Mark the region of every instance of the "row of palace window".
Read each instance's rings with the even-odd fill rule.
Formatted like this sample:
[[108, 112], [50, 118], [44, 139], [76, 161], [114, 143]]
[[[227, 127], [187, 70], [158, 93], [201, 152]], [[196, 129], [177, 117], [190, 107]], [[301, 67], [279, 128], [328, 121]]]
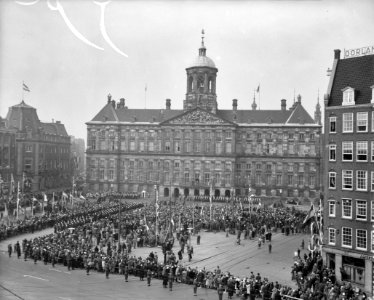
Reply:
[[[369, 141], [356, 141], [356, 149], [355, 153], [356, 161], [360, 162], [365, 162], [369, 161]], [[354, 141], [343, 141], [341, 149], [342, 157], [342, 161], [353, 161], [354, 157]], [[337, 145], [331, 144], [329, 147], [329, 161], [336, 161], [337, 155]], [[370, 161], [374, 161], [374, 141], [371, 141]]]
[[[43, 171], [53, 169], [61, 169], [66, 170], [69, 168], [70, 164], [69, 165], [69, 160], [51, 160], [45, 159], [47, 160], [43, 160], [43, 163], [39, 163], [39, 171]], [[25, 158], [24, 161], [24, 169], [28, 171], [32, 171], [33, 169], [33, 159], [31, 158]]]
[[[206, 142], [196, 141], [193, 142], [189, 141], [182, 142], [176, 141], [172, 142], [166, 141], [162, 147], [162, 141], [150, 141], [146, 142], [142, 141], [131, 141], [127, 143], [123, 139], [120, 143], [120, 149], [126, 152], [128, 145], [129, 147], [128, 151], [133, 152], [137, 151], [142, 152], [158, 152], [163, 149], [164, 152], [175, 153], [181, 153], [182, 151], [186, 153], [192, 153], [190, 152], [198, 153], [202, 152], [209, 153], [213, 152], [217, 154], [226, 153], [231, 153], [233, 152], [232, 148], [233, 146], [231, 141], [225, 143], [221, 142], [217, 142], [205, 141]], [[301, 156], [308, 154], [311, 155], [316, 155], [316, 148], [313, 144], [308, 146], [303, 144], [272, 144], [252, 143], [248, 142], [243, 145], [239, 143], [237, 145], [237, 153], [243, 152], [257, 154], [275, 154], [282, 155], [286, 152], [292, 154], [296, 153]], [[100, 141], [97, 148], [96, 140], [91, 140], [89, 146], [91, 150], [102, 150], [117, 151], [117, 142], [113, 140], [108, 143], [104, 140]]]
[[[357, 199], [355, 202], [356, 207], [355, 214], [355, 219], [359, 221], [368, 221], [368, 205], [366, 200]], [[353, 200], [349, 199], [343, 198], [341, 202], [342, 202], [341, 211], [341, 217], [344, 219], [353, 219]], [[328, 213], [329, 217], [336, 217], [336, 210], [337, 202], [334, 200], [328, 200]], [[370, 221], [374, 223], [374, 201], [371, 201], [370, 216]]]
[[[232, 171], [233, 167], [233, 163], [229, 161], [224, 162], [222, 161], [201, 161], [197, 160], [193, 161], [185, 160], [176, 160], [172, 161], [166, 160], [141, 160], [143, 159], [135, 160], [130, 160], [120, 159], [120, 168], [139, 169], [145, 168], [149, 170], [152, 170], [156, 168], [159, 170], [163, 169], [168, 170], [172, 168], [177, 169], [192, 169], [219, 170], [223, 169], [227, 171]], [[236, 172], [241, 172], [242, 170], [250, 174], [251, 170], [255, 170], [257, 172], [265, 171], [266, 173], [285, 172], [316, 172], [316, 165], [313, 163], [308, 164], [302, 163], [255, 163], [257, 162], [249, 163], [235, 163]], [[88, 164], [92, 169], [97, 167], [101, 168], [115, 168], [116, 164], [116, 159], [111, 159], [107, 160], [98, 158], [100, 159], [89, 159]]]
[[[342, 116], [342, 132], [345, 133], [353, 133], [355, 127], [355, 132], [368, 132], [369, 124], [368, 112], [357, 112], [356, 115], [356, 121], [354, 126], [354, 113], [343, 113]], [[337, 117], [335, 116], [331, 116], [333, 117], [329, 117], [329, 132], [332, 133], [337, 133]], [[374, 132], [374, 111], [372, 112], [371, 121], [371, 131]]]
[[[368, 187], [367, 185], [368, 181], [368, 171], [364, 170], [356, 170], [356, 191], [367, 191]], [[342, 170], [342, 189], [345, 190], [353, 190], [354, 180], [353, 178], [354, 172], [353, 170]], [[329, 189], [336, 189], [337, 187], [337, 173], [332, 171], [331, 170], [328, 174], [328, 185]], [[374, 192], [374, 171], [372, 171], [371, 174], [370, 190]]]
[[[223, 183], [230, 183], [232, 179], [232, 173], [218, 173], [184, 172], [185, 173], [177, 172], [141, 172], [133, 169], [129, 169], [126, 174], [125, 170], [120, 170], [120, 181], [127, 180], [152, 181], [157, 181], [160, 179], [160, 175], [163, 173], [165, 182], [169, 182], [171, 177], [174, 182], [179, 182], [181, 181], [186, 184], [190, 183], [192, 178], [207, 185], [210, 183], [211, 178], [213, 178], [214, 182], [218, 184]], [[283, 182], [283, 174], [277, 174], [273, 176], [269, 174], [260, 174], [256, 173], [254, 178], [256, 186], [265, 184], [269, 186], [274, 184], [278, 186], [282, 186], [285, 184], [291, 186], [297, 185], [303, 187], [306, 183], [311, 186], [315, 186], [316, 182], [316, 178], [315, 175], [306, 176], [302, 175], [287, 175], [287, 182]], [[115, 170], [111, 169], [107, 170], [103, 169], [98, 169], [98, 180], [107, 180], [111, 181], [115, 180]], [[95, 169], [90, 169], [90, 179], [95, 179]], [[252, 182], [250, 173], [245, 179], [248, 184]], [[236, 183], [241, 182], [239, 177], [236, 178]], [[107, 178], [105, 178], [105, 171], [107, 171]], [[201, 180], [202, 175], [203, 177], [202, 182]]]
[[[148, 137], [154, 139], [160, 138], [162, 137], [166, 139], [172, 138], [181, 139], [181, 138], [188, 139], [202, 139], [206, 140], [215, 138], [216, 140], [227, 139], [232, 139], [235, 133], [231, 131], [193, 131], [195, 132], [187, 131], [183, 132], [179, 130], [172, 131], [168, 130], [157, 131], [151, 130], [147, 131], [139, 130], [130, 130], [129, 139], [133, 141], [137, 137], [141, 140]], [[281, 139], [285, 141], [292, 140], [298, 140], [303, 142], [308, 141], [315, 141], [316, 136], [314, 132], [286, 132], [282, 133], [262, 132], [256, 132], [256, 130], [251, 129], [250, 133], [244, 131], [239, 133], [242, 139], [261, 140], [265, 139], [268, 140]], [[102, 130], [98, 131], [89, 131], [89, 139], [96, 139], [96, 137], [102, 140], [107, 138], [112, 139], [116, 138], [116, 132], [113, 130], [105, 131], [107, 130]], [[121, 131], [121, 140], [125, 139], [127, 135], [127, 131]], [[106, 131], [109, 134], [106, 136]]]
[[[363, 229], [356, 229], [355, 240], [355, 245], [353, 245], [353, 229], [349, 227], [341, 227], [341, 246], [343, 247], [352, 249], [354, 246], [356, 250], [367, 251], [368, 243], [367, 230]], [[331, 245], [336, 245], [337, 241], [337, 234], [339, 234], [339, 229], [333, 228], [328, 228], [328, 243]], [[371, 231], [371, 242], [370, 251], [374, 251], [374, 231]]]

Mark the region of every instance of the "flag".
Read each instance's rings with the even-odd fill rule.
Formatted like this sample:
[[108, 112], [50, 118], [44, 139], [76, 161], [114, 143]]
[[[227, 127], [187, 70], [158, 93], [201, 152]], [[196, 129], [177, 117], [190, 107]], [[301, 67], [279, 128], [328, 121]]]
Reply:
[[14, 187], [15, 183], [14, 178], [12, 172], [11, 175], [11, 181], [10, 192], [11, 194], [14, 193]]
[[172, 216], [171, 218], [171, 223], [174, 228], [174, 221]]
[[82, 195], [81, 194], [79, 198], [83, 200], [86, 200], [86, 198]]
[[31, 92], [30, 91], [30, 90], [28, 86], [24, 83], [23, 84], [23, 91]]
[[52, 200], [52, 211], [54, 211], [55, 200], [54, 197], [54, 193], [53, 191]]
[[47, 196], [44, 192], [44, 202], [48, 202]]
[[310, 209], [304, 220], [302, 224], [302, 227], [304, 227], [309, 223], [315, 218], [315, 212], [313, 204], [312, 204]]
[[5, 201], [5, 208], [3, 216], [4, 218], [7, 217], [8, 217], [8, 213], [7, 204]]
[[68, 196], [64, 191], [62, 194], [63, 199], [64, 198], [68, 198]]
[[260, 84], [259, 84], [256, 90], [257, 93], [261, 92], [260, 91]]

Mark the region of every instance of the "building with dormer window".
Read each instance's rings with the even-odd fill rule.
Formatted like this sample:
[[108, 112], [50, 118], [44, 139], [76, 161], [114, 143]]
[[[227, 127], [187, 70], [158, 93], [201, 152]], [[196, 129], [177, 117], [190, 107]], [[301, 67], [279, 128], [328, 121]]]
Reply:
[[232, 109], [226, 110], [219, 109], [216, 92], [218, 69], [212, 59], [208, 58], [203, 36], [197, 57], [186, 67], [186, 94], [181, 109], [172, 109], [171, 100], [167, 98], [165, 107], [158, 109], [134, 109], [126, 107], [124, 97], [117, 102], [109, 95], [104, 106], [91, 121], [87, 122], [87, 142], [86, 161], [87, 188], [92, 191], [105, 191], [134, 192], [152, 194], [155, 185], [159, 186], [160, 196], [178, 196], [209, 195], [226, 197], [247, 195], [249, 186], [257, 196], [290, 197], [319, 197], [320, 188], [321, 128], [321, 111], [318, 103], [314, 120], [303, 107], [300, 95], [288, 110], [285, 98], [281, 100], [279, 109], [269, 110], [258, 110], [255, 98], [250, 109], [238, 109], [238, 99], [232, 99]]
[[6, 190], [5, 194], [10, 192], [11, 181], [13, 180], [16, 186], [19, 181], [21, 191], [25, 193], [32, 192], [61, 190], [66, 189], [71, 189], [73, 176], [71, 160], [71, 142], [64, 125], [60, 121], [44, 122], [40, 121], [35, 108], [27, 104], [23, 101], [18, 104], [10, 107], [5, 119], [1, 120], [0, 129], [0, 174], [3, 179], [3, 186]]
[[324, 260], [329, 268], [335, 269], [337, 279], [347, 281], [372, 295], [374, 291], [374, 194], [374, 109], [372, 98], [374, 79], [374, 55], [367, 55], [340, 59], [340, 50], [335, 50], [334, 63], [327, 93], [325, 97], [325, 143], [329, 150], [324, 157], [325, 168], [327, 176], [325, 189], [323, 254]]

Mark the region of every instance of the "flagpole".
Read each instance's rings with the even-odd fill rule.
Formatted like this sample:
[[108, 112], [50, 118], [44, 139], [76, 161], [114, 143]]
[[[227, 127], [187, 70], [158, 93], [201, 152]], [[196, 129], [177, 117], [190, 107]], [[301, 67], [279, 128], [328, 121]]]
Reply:
[[16, 214], [17, 221], [19, 218], [19, 204], [20, 198], [19, 200], [20, 188], [19, 182], [18, 180], [17, 193], [17, 216]]
[[24, 101], [24, 80], [22, 83], [22, 101]]

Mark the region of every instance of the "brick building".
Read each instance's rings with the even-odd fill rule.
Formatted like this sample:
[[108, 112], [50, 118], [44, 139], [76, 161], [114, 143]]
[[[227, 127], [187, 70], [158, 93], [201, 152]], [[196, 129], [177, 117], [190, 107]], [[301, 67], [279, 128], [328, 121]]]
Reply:
[[[70, 161], [70, 138], [67, 133], [64, 125], [59, 121], [49, 123], [41, 122], [38, 117], [36, 109], [28, 105], [23, 100], [20, 104], [10, 107], [7, 115], [0, 130], [0, 136], [5, 142], [1, 145], [3, 153], [2, 160], [2, 172], [4, 164], [9, 164], [11, 169], [10, 173], [13, 175], [15, 183], [20, 182], [21, 188], [25, 192], [31, 192], [71, 188], [72, 180], [72, 169]], [[10, 176], [8, 175], [4, 184], [9, 184]]]
[[16, 145], [16, 130], [7, 128], [6, 124], [6, 120], [5, 120], [0, 117], [0, 197], [8, 194], [10, 189], [10, 185], [11, 179], [12, 174], [15, 174], [16, 168], [16, 153], [15, 149]]
[[373, 294], [374, 271], [373, 273], [374, 232], [373, 228], [374, 216], [374, 104], [374, 55], [359, 56], [345, 59], [340, 59], [340, 50], [335, 50], [333, 66], [327, 93], [325, 97], [325, 139], [326, 149], [324, 158], [326, 174], [324, 217], [324, 237], [323, 256], [328, 266], [336, 270], [337, 278], [347, 280]]
[[159, 186], [160, 196], [201, 195], [230, 196], [247, 195], [249, 186], [258, 195], [280, 197], [318, 197], [320, 190], [320, 163], [321, 111], [317, 104], [316, 121], [310, 116], [301, 103], [301, 95], [288, 110], [285, 98], [281, 100], [279, 109], [269, 110], [258, 110], [254, 98], [251, 109], [239, 110], [237, 98], [232, 100], [232, 110], [219, 110], [216, 92], [218, 70], [213, 60], [206, 56], [206, 49], [203, 39], [198, 55], [186, 69], [186, 93], [182, 109], [171, 109], [171, 99], [166, 99], [166, 108], [154, 109], [133, 109], [126, 107], [124, 97], [117, 102], [109, 95], [105, 105], [87, 125], [87, 189], [94, 191], [110, 190], [123, 192], [127, 191], [151, 194], [155, 185]]

